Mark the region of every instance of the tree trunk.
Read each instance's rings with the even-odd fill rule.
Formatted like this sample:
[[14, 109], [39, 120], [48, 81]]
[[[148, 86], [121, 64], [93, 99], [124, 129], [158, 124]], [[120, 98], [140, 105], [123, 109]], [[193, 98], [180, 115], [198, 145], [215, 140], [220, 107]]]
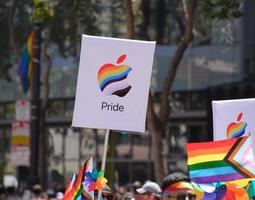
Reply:
[[157, 44], [163, 44], [164, 42], [165, 31], [166, 17], [166, 5], [165, 0], [158, 0], [157, 3], [157, 12], [156, 29], [157, 33], [156, 34], [156, 38]]
[[17, 60], [20, 56], [19, 45], [16, 39], [16, 35], [14, 25], [14, 17], [16, 10], [16, 6], [17, 2], [13, 0], [12, 0], [10, 4], [12, 5], [10, 11], [9, 10], [8, 20], [10, 35], [10, 45], [14, 50], [16, 58]]
[[132, 1], [130, 0], [125, 0], [126, 9], [127, 23], [127, 30], [128, 38], [133, 38], [134, 34], [134, 19], [132, 7]]
[[169, 66], [169, 70], [165, 80], [159, 104], [160, 107], [159, 116], [156, 115], [155, 110], [153, 106], [152, 96], [150, 95], [148, 106], [147, 120], [148, 124], [149, 131], [152, 136], [152, 148], [154, 163], [154, 169], [157, 183], [162, 183], [164, 175], [163, 161], [162, 150], [162, 136], [165, 132], [169, 119], [170, 114], [169, 97], [171, 90], [172, 84], [174, 80], [180, 62], [183, 56], [185, 51], [192, 40], [193, 36], [192, 32], [193, 26], [193, 13], [195, 9], [196, 5], [196, 0], [192, 1], [190, 5], [187, 4], [187, 0], [182, 0], [183, 4], [183, 8], [185, 17], [185, 33], [176, 51], [172, 61]]
[[169, 68], [164, 84], [161, 96], [160, 103], [160, 120], [161, 124], [165, 127], [169, 119], [170, 111], [169, 100], [169, 96], [171, 92], [171, 88], [175, 77], [181, 60], [182, 60], [184, 53], [189, 45], [193, 38], [193, 32], [192, 34], [193, 26], [193, 13], [196, 7], [196, 1], [190, 1], [193, 3], [190, 5], [188, 5], [187, 0], [182, 0], [185, 20], [185, 33], [181, 40], [180, 44], [179, 44], [172, 60], [169, 66]]
[[42, 46], [42, 56], [44, 61], [46, 65], [46, 69], [45, 73], [43, 77], [43, 96], [41, 110], [41, 116], [40, 121], [41, 119], [40, 126], [40, 132], [41, 132], [40, 136], [39, 161], [39, 174], [40, 180], [43, 180], [43, 185], [47, 186], [48, 168], [48, 145], [49, 135], [46, 125], [46, 115], [48, 108], [49, 95], [50, 89], [49, 80], [50, 72], [52, 67], [52, 63], [51, 58], [47, 53], [47, 49], [49, 45], [50, 41], [52, 28], [53, 24], [53, 20], [52, 18], [48, 33]]
[[149, 132], [150, 136], [151, 134], [151, 139], [152, 149], [151, 147], [152, 154], [152, 158], [154, 162], [154, 171], [157, 183], [161, 184], [163, 180], [165, 174], [164, 173], [164, 168], [162, 154], [163, 149], [162, 145], [162, 136], [161, 131], [160, 124], [154, 110], [151, 93], [150, 95], [149, 93], [148, 107], [147, 116], [147, 121]]
[[140, 26], [139, 35], [146, 40], [150, 40], [150, 38], [148, 32], [148, 28], [150, 20], [150, 0], [142, 0], [141, 3], [140, 7], [141, 11], [142, 18], [142, 22]]

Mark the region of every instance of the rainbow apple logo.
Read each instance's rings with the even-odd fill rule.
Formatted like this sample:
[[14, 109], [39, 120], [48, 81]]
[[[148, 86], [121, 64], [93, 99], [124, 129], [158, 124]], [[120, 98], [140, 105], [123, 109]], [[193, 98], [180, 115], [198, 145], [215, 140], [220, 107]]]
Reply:
[[105, 64], [101, 66], [98, 72], [98, 77], [97, 77], [100, 90], [106, 95], [108, 96], [112, 95], [116, 95], [120, 97], [125, 97], [123, 96], [127, 95], [131, 88], [131, 86], [127, 81], [127, 79], [129, 72], [133, 69], [129, 66], [121, 63], [125, 62], [126, 56], [125, 54], [120, 56], [117, 60], [116, 65], [109, 63]]
[[243, 113], [239, 113], [239, 114], [237, 118], [237, 122], [232, 122], [228, 125], [227, 132], [227, 138], [230, 139], [242, 136], [245, 132], [246, 126], [247, 128], [247, 124], [246, 122], [242, 122], [241, 120], [243, 115]]

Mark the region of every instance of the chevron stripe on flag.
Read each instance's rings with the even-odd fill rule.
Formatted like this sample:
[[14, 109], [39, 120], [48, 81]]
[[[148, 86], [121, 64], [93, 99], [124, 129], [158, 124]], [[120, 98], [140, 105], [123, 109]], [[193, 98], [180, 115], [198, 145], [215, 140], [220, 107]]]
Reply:
[[189, 172], [191, 180], [196, 183], [207, 183], [229, 181], [247, 178], [255, 178], [255, 166], [252, 139], [251, 137], [242, 137], [233, 139], [210, 142], [192, 143], [187, 144], [187, 148], [188, 162]]

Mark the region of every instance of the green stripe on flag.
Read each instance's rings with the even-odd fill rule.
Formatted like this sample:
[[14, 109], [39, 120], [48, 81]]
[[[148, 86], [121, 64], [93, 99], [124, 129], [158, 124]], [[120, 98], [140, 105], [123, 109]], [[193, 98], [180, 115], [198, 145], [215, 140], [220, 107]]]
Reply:
[[82, 198], [79, 197], [81, 197], [82, 193], [82, 188], [80, 188], [75, 196], [74, 200], [78, 200]]
[[230, 166], [229, 163], [226, 162], [222, 160], [218, 161], [214, 161], [199, 163], [187, 166], [189, 167], [189, 170], [196, 170], [205, 169], [219, 167]]

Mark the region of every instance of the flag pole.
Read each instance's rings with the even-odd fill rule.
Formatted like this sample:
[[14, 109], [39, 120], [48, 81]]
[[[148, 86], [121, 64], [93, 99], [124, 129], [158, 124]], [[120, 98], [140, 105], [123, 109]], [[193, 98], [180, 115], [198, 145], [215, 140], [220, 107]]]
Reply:
[[[101, 171], [105, 172], [103, 171], [105, 171], [106, 159], [107, 155], [108, 143], [110, 130], [108, 129], [106, 129], [106, 131], [104, 143], [103, 158], [102, 157]], [[98, 198], [98, 200], [100, 199], [102, 192], [103, 191], [99, 191]]]

